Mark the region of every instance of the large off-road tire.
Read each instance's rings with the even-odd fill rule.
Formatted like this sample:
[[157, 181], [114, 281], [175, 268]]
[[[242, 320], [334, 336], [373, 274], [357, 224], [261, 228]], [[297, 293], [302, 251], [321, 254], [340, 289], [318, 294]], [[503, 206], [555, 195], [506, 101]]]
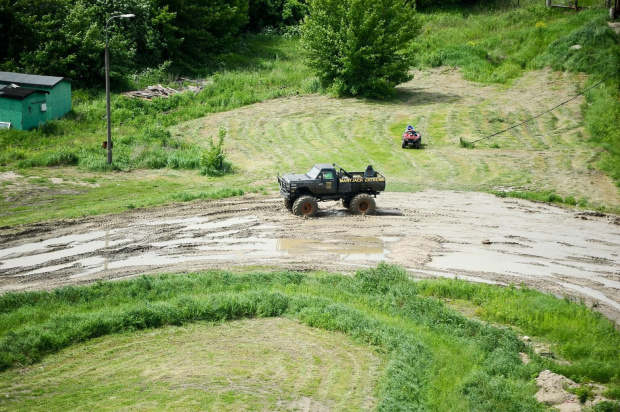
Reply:
[[401, 146], [403, 149], [407, 147], [407, 143], [406, 143], [403, 141]]
[[348, 209], [350, 208], [351, 200], [350, 198], [343, 198], [341, 201], [342, 206], [346, 209]]
[[420, 149], [421, 147], [421, 139], [417, 141], [416, 141], [414, 146], [416, 150], [417, 149]]
[[294, 203], [291, 199], [285, 199], [284, 201], [284, 205], [287, 210], [291, 211]]
[[317, 202], [315, 198], [311, 196], [300, 196], [294, 203], [292, 209], [293, 214], [300, 216], [309, 217], [315, 216], [318, 211], [318, 206]]
[[375, 201], [371, 196], [365, 193], [361, 193], [353, 197], [351, 201], [350, 209], [353, 214], [363, 214], [361, 215], [370, 214], [374, 214], [376, 206]]

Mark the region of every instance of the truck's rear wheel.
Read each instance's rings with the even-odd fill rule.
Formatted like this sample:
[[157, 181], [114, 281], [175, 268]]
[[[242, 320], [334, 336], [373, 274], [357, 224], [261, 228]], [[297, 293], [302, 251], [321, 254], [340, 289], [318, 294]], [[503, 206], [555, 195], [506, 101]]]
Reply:
[[294, 202], [292, 209], [293, 214], [306, 217], [311, 217], [315, 216], [318, 211], [318, 206], [317, 202], [315, 198], [311, 196], [302, 196]]
[[370, 195], [362, 193], [355, 196], [351, 201], [350, 209], [352, 213], [357, 214], [374, 214], [376, 206], [374, 199]]
[[349, 209], [350, 208], [351, 200], [350, 198], [343, 198], [341, 201], [343, 207], [347, 209]]

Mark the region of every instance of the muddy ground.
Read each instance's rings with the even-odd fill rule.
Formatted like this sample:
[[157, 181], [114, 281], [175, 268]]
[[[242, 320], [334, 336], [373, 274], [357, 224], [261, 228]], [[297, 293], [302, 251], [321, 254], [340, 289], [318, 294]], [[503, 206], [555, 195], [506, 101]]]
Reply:
[[47, 289], [66, 285], [87, 283], [99, 279], [120, 279], [147, 273], [176, 272], [183, 273], [215, 268], [230, 269], [260, 269], [283, 268], [303, 271], [322, 270], [347, 273], [385, 261], [405, 266], [414, 277], [447, 277], [502, 284], [524, 284], [545, 292], [582, 299], [620, 325], [620, 217], [471, 192], [426, 191], [418, 193], [384, 193], [377, 198], [378, 208], [375, 216], [354, 216], [335, 202], [324, 202], [317, 218], [303, 219], [290, 215], [278, 196], [248, 195], [240, 198], [187, 203], [154, 209], [137, 209], [121, 214], [73, 220], [63, 220], [11, 228], [0, 228], [0, 292]]

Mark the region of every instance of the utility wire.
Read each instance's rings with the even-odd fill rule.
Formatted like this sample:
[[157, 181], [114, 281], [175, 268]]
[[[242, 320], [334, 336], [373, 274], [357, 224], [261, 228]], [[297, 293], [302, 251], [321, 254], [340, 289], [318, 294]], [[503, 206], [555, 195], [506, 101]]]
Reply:
[[616, 74], [611, 75], [592, 86], [576, 95], [570, 99], [561, 103], [546, 111], [528, 119], [520, 123], [486, 137], [470, 142], [472, 144], [495, 136], [517, 127], [524, 124], [545, 114], [550, 112], [555, 109], [571, 101], [584, 94], [590, 90], [603, 83], [616, 75]]

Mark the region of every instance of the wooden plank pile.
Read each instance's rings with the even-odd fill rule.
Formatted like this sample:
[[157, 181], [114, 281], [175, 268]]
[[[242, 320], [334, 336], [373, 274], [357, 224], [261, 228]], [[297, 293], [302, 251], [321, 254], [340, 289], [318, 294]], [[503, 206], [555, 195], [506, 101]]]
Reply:
[[128, 97], [135, 98], [141, 98], [150, 100], [155, 97], [167, 97], [171, 95], [179, 92], [180, 91], [171, 88], [165, 87], [160, 84], [156, 86], [149, 86], [145, 89], [136, 91], [131, 91], [123, 93], [123, 95]]
[[195, 95], [203, 89], [203, 85], [193, 86], [187, 86], [180, 90], [172, 89], [174, 88], [165, 87], [159, 84], [155, 86], [149, 86], [145, 89], [136, 91], [130, 91], [122, 93], [124, 96], [132, 98], [140, 98], [150, 100], [156, 97], [163, 97], [165, 98], [177, 93], [181, 93], [187, 91], [192, 91]]

